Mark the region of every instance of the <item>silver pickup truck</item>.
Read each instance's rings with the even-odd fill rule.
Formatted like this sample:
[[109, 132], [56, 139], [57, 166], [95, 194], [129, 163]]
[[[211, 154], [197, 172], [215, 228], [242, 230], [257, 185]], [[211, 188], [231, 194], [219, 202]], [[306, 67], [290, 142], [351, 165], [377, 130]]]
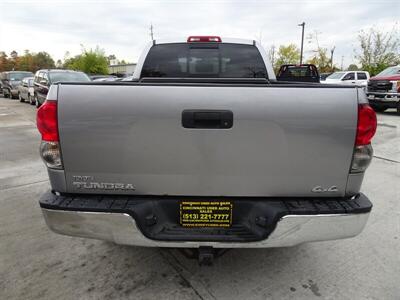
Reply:
[[360, 87], [277, 81], [265, 52], [257, 42], [252, 40], [223, 39], [215, 36], [193, 36], [181, 41], [155, 41], [147, 46], [139, 60], [132, 82], [117, 82], [59, 83], [51, 86], [46, 101], [38, 111], [37, 125], [42, 137], [40, 153], [48, 169], [52, 189], [41, 197], [40, 205], [48, 227], [56, 233], [112, 241], [119, 244], [159, 247], [213, 248], [270, 247], [291, 246], [307, 242], [346, 238], [358, 235], [366, 224], [372, 205], [360, 189], [364, 174], [372, 158], [371, 139], [376, 131], [376, 117]]

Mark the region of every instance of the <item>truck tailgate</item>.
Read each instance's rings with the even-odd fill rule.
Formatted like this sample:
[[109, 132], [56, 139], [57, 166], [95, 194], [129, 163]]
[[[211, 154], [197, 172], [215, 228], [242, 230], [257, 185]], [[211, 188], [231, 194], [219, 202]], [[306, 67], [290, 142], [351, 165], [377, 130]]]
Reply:
[[[290, 87], [220, 86], [130, 85], [61, 85], [58, 90], [59, 134], [68, 192], [81, 193], [206, 196], [309, 196], [317, 195], [311, 190], [317, 186], [324, 188], [336, 186], [337, 190], [318, 194], [318, 196], [344, 196], [354, 145], [357, 121], [357, 92], [355, 88]], [[227, 110], [233, 112], [233, 126], [229, 129], [190, 129], [182, 127], [182, 114], [183, 110]]]

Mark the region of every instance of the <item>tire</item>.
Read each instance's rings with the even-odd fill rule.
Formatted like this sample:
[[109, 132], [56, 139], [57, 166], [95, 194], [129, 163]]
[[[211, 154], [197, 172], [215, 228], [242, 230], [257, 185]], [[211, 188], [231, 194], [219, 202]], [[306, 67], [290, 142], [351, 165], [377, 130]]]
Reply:
[[400, 115], [400, 101], [398, 102], [397, 103], [397, 108], [396, 106], [397, 111], [397, 115]]
[[30, 105], [34, 105], [35, 103], [33, 100], [31, 95], [29, 93], [28, 98], [28, 100]]
[[40, 104], [38, 100], [37, 96], [35, 96], [35, 104], [36, 108], [39, 108], [40, 106]]
[[22, 98], [20, 93], [18, 93], [18, 98], [20, 102], [24, 102], [26, 101]]
[[11, 93], [8, 91], [9, 92], [5, 93], [6, 90], [3, 91], [4, 98], [10, 98]]

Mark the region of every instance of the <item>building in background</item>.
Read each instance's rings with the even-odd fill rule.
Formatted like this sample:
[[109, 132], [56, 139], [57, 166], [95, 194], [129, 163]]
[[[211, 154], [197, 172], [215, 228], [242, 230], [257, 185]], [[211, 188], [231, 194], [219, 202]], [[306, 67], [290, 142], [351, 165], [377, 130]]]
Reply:
[[115, 61], [111, 60], [108, 68], [109, 70], [109, 74], [120, 76], [128, 76], [132, 75], [136, 67], [136, 63], [123, 64], [119, 64]]

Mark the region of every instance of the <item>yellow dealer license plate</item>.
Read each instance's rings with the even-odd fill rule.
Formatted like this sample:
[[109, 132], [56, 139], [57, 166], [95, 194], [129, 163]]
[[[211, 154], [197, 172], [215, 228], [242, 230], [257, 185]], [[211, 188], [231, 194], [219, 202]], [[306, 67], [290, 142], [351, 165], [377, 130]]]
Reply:
[[230, 227], [232, 223], [232, 214], [233, 204], [229, 201], [182, 201], [180, 204], [180, 224], [185, 227]]

